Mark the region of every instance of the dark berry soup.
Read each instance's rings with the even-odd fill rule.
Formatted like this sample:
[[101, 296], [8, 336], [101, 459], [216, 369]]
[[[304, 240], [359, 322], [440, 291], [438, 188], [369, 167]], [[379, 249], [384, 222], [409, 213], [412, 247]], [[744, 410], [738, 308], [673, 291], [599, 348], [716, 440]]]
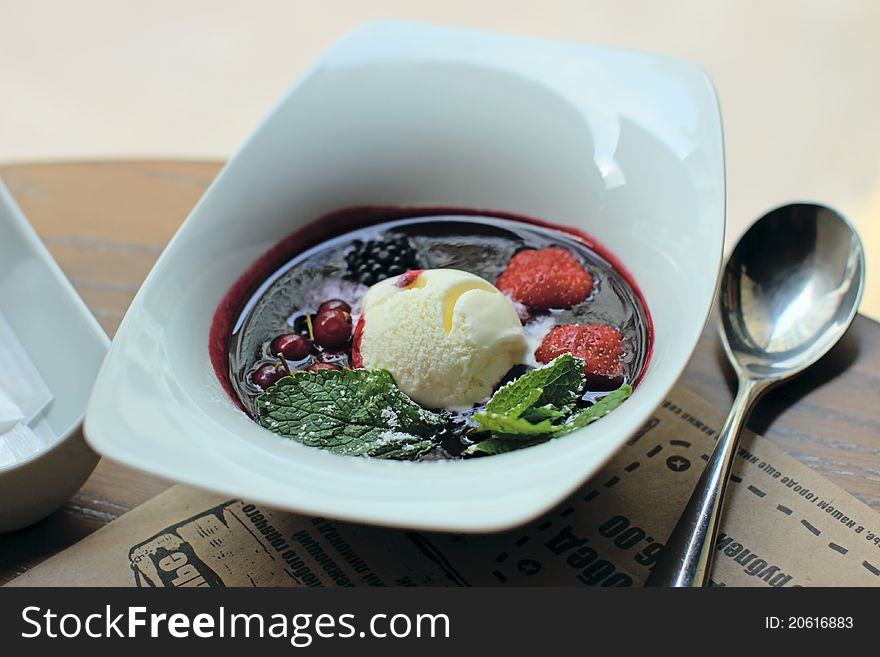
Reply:
[[[480, 213], [355, 208], [323, 219], [280, 243], [245, 274], [218, 309], [212, 328], [211, 353], [216, 371], [234, 400], [259, 424], [285, 438], [340, 454], [406, 460], [470, 458], [517, 450], [551, 440], [593, 423], [626, 401], [648, 364], [652, 340], [650, 316], [637, 288], [613, 258], [582, 233], [529, 219]], [[324, 226], [341, 226], [350, 231], [330, 237], [321, 233]]]

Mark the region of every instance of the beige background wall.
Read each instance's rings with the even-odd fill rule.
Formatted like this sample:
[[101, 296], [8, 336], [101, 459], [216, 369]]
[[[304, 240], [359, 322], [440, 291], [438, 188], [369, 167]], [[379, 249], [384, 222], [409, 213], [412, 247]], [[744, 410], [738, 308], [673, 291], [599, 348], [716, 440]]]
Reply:
[[755, 218], [774, 205], [794, 199], [818, 200], [839, 208], [858, 225], [869, 251], [869, 289], [863, 309], [880, 318], [880, 2], [873, 0], [555, 0], [525, 3], [513, 0], [373, 1], [258, 0], [242, 1], [151, 0], [147, 2], [97, 0], [0, 0], [0, 162], [138, 157], [224, 159], [233, 151], [283, 91], [324, 48], [346, 31], [366, 21], [387, 18], [419, 20], [661, 52], [693, 60], [709, 72], [719, 89], [726, 130], [728, 177], [729, 244]]

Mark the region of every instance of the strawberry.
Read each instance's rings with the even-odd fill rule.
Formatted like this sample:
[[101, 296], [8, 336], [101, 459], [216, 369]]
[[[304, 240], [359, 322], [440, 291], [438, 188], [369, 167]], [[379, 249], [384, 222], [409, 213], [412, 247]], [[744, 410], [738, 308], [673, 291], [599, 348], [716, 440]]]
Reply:
[[352, 339], [352, 369], [359, 369], [364, 367], [363, 360], [361, 353], [361, 346], [365, 324], [365, 315], [362, 315], [356, 325]]
[[593, 278], [568, 249], [554, 246], [538, 250], [532, 249], [520, 251], [510, 261], [496, 283], [497, 288], [519, 302], [536, 309], [560, 308], [569, 308], [583, 301], [591, 294], [593, 287]]
[[569, 353], [585, 361], [585, 374], [590, 385], [594, 387], [615, 387], [621, 383], [624, 375], [622, 358], [625, 348], [623, 335], [614, 327], [596, 324], [576, 325], [557, 325], [549, 332], [535, 352], [536, 361], [543, 363], [548, 363], [563, 353]]

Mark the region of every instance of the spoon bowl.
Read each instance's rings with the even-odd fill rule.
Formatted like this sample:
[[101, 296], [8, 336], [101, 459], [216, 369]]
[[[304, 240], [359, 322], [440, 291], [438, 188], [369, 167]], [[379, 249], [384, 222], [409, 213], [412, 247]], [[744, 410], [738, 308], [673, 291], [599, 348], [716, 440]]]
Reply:
[[766, 389], [793, 376], [815, 363], [841, 338], [857, 312], [864, 283], [864, 250], [855, 229], [840, 215], [827, 207], [810, 204], [793, 204], [776, 209], [754, 223], [737, 244], [723, 272], [720, 297], [721, 335], [725, 350], [738, 376], [738, 391], [731, 410], [719, 434], [717, 443], [693, 494], [666, 544], [665, 554], [645, 583], [650, 586], [693, 587], [708, 584], [714, 543], [719, 526], [724, 496], [740, 433], [752, 407]]
[[723, 343], [729, 358], [736, 368], [756, 379], [779, 380], [795, 375], [819, 359], [839, 340], [855, 315], [864, 280], [864, 259], [861, 243], [854, 229], [843, 217], [823, 205], [793, 204], [776, 209], [754, 224], [741, 239], [727, 264], [722, 278], [720, 299]]

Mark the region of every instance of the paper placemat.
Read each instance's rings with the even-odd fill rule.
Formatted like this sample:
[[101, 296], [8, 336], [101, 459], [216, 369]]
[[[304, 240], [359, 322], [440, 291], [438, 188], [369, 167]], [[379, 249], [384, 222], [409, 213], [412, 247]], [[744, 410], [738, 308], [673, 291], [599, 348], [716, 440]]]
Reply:
[[[464, 585], [571, 585], [626, 586], [643, 584], [700, 475], [722, 421], [717, 411], [681, 385], [607, 466], [573, 496], [547, 514], [523, 527], [493, 535], [440, 534], [378, 528], [292, 514], [176, 485], [15, 580], [8, 585], [209, 586]], [[759, 436], [746, 432], [737, 456], [712, 570], [712, 584], [723, 586], [880, 586], [880, 514]]]

